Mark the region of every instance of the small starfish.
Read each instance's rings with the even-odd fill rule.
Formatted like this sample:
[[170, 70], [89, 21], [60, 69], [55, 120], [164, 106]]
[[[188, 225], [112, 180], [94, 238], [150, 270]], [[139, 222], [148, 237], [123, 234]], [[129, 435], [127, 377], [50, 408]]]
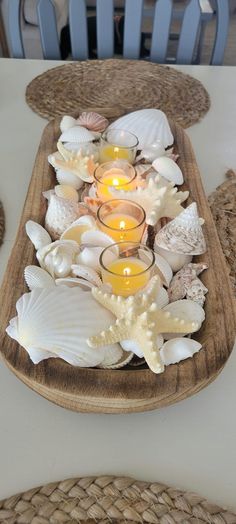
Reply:
[[88, 345], [94, 348], [125, 340], [134, 340], [140, 347], [144, 355], [146, 361], [151, 370], [155, 373], [160, 373], [164, 370], [164, 366], [160, 356], [157, 340], [158, 335], [162, 333], [191, 333], [199, 329], [199, 325], [194, 322], [187, 322], [182, 319], [174, 317], [168, 312], [158, 309], [155, 299], [160, 287], [160, 280], [157, 275], [153, 280], [149, 293], [143, 293], [143, 296], [137, 295], [126, 298], [107, 293], [97, 288], [92, 288], [92, 293], [95, 299], [104, 307], [112, 312], [117, 318], [116, 322], [107, 329], [103, 331], [99, 334], [91, 337], [87, 340]]
[[78, 151], [70, 151], [66, 149], [62, 142], [58, 141], [57, 146], [58, 152], [54, 153], [55, 154], [49, 156], [49, 161], [55, 169], [61, 169], [77, 176], [82, 180], [86, 182], [92, 183], [94, 181], [93, 176], [94, 171], [96, 167], [93, 159], [93, 155], [89, 156], [83, 156], [80, 150]]
[[[177, 190], [173, 183], [165, 183], [164, 185], [159, 174], [154, 178], [149, 179], [146, 188], [139, 187], [133, 191], [129, 191], [119, 190], [119, 198], [134, 201], [141, 205], [144, 209], [146, 213], [146, 223], [153, 226], [163, 217], [174, 218], [182, 212], [184, 208], [180, 205], [189, 197], [189, 192], [187, 191], [182, 192]], [[113, 188], [109, 190], [117, 197], [117, 190]]]

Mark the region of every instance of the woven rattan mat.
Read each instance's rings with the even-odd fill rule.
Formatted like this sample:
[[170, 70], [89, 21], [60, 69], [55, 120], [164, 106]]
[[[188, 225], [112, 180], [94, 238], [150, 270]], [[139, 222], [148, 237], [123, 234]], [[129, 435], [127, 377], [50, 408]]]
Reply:
[[94, 110], [102, 113], [105, 117], [108, 110], [109, 118], [115, 119], [125, 113], [143, 108], [159, 108], [183, 127], [187, 127], [199, 121], [208, 110], [210, 106], [210, 99], [208, 94], [201, 82], [170, 67], [142, 61], [137, 61], [113, 59], [107, 60], [92, 60], [84, 62], [70, 63], [49, 70], [34, 79], [28, 86], [26, 90], [26, 101], [33, 110], [41, 116], [50, 119], [64, 114], [79, 113], [85, 110]]
[[221, 184], [210, 196], [208, 200], [210, 205], [211, 210], [216, 226], [221, 245], [228, 264], [230, 276], [235, 294], [236, 297], [236, 174], [233, 170], [229, 170], [226, 174], [226, 181]]
[[213, 504], [208, 502], [200, 496], [168, 487], [162, 484], [136, 481], [132, 479], [109, 476], [70, 479], [33, 489], [0, 502], [0, 522], [6, 524], [18, 523], [23, 524], [54, 524], [67, 523], [74, 524], [80, 522], [121, 523], [130, 523], [193, 524], [225, 524], [236, 524], [236, 515]]
[[5, 230], [5, 217], [3, 207], [1, 201], [0, 202], [0, 245], [2, 244]]

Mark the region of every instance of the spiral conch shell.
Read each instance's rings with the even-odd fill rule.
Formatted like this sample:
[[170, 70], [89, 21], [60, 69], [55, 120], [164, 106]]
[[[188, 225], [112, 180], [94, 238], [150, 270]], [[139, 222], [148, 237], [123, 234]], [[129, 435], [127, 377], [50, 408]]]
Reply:
[[80, 252], [80, 249], [76, 241], [70, 240], [58, 240], [44, 247], [37, 251], [36, 256], [41, 267], [41, 268], [46, 270], [53, 278], [66, 277], [71, 275], [71, 269], [72, 265], [77, 263], [77, 258]]
[[95, 112], [82, 112], [79, 118], [77, 119], [76, 123], [84, 127], [93, 132], [102, 132], [105, 130], [109, 123], [107, 119], [101, 115]]
[[80, 217], [80, 211], [79, 204], [73, 200], [64, 199], [60, 197], [55, 194], [51, 194], [49, 197], [48, 207], [45, 218], [45, 226], [47, 230], [50, 234], [53, 239], [58, 239], [69, 226], [76, 220]]
[[8, 335], [16, 340], [28, 353], [32, 361], [36, 364], [45, 359], [52, 358], [61, 358], [73, 366], [88, 367], [101, 365], [110, 366], [119, 362], [123, 355], [121, 347], [117, 344], [111, 344], [99, 349], [90, 348], [86, 342], [87, 338], [112, 322], [114, 317], [111, 313], [100, 306], [93, 298], [90, 292], [86, 293], [78, 287], [56, 286], [48, 289], [35, 289], [31, 292], [23, 295], [16, 304], [17, 316], [11, 320], [7, 330]]

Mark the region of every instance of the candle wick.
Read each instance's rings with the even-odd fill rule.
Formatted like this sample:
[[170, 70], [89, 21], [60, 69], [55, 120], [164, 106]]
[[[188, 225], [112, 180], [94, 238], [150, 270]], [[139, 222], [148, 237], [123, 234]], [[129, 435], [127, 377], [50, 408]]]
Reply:
[[124, 230], [125, 228], [125, 221], [121, 221], [120, 224], [120, 230]]
[[130, 268], [124, 268], [123, 272], [125, 276], [131, 275], [130, 274]]

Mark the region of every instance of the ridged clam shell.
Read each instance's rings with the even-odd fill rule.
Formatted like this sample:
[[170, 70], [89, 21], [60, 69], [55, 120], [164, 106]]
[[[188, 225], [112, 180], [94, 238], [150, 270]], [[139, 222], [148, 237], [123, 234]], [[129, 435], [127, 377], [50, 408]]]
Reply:
[[173, 144], [174, 139], [170, 129], [168, 121], [165, 114], [161, 111], [156, 109], [143, 109], [128, 114], [121, 117], [110, 125], [108, 129], [120, 129], [131, 132], [136, 135], [139, 141], [138, 147], [141, 149], [151, 145], [157, 141], [161, 142], [165, 148]]
[[25, 227], [28, 238], [29, 237], [35, 248], [37, 250], [51, 243], [51, 238], [47, 231], [39, 224], [29, 219], [26, 223]]
[[182, 211], [179, 215], [164, 226], [157, 234], [155, 238], [155, 244], [160, 247], [175, 253], [193, 255], [198, 255], [204, 253], [206, 250], [206, 245], [201, 225], [203, 220], [199, 218], [196, 202], [194, 202]]
[[169, 297], [167, 292], [165, 288], [163, 287], [162, 286], [159, 290], [159, 291], [156, 298], [156, 303], [158, 307], [158, 309], [161, 309], [165, 307], [169, 302]]
[[[170, 303], [162, 309], [168, 312], [175, 317], [180, 318], [187, 322], [194, 322], [198, 324], [200, 329], [202, 323], [205, 319], [205, 313], [202, 307], [197, 303], [191, 300], [183, 299], [185, 300], [180, 300]], [[176, 334], [163, 334], [164, 338], [168, 340], [176, 337]]]
[[76, 190], [76, 189], [69, 185], [63, 185], [56, 185], [54, 188], [55, 194], [59, 197], [69, 200], [72, 200], [77, 203], [78, 201], [78, 194]]
[[56, 177], [59, 184], [64, 185], [68, 185], [72, 187], [77, 190], [81, 189], [84, 183], [80, 178], [72, 173], [67, 172], [60, 169], [59, 168], [56, 172]]
[[105, 361], [107, 365], [111, 365], [119, 361], [122, 356], [122, 350], [118, 344], [97, 349], [93, 349], [88, 346], [86, 340], [92, 335], [103, 329], [107, 329], [114, 319], [113, 315], [94, 300], [91, 293], [84, 293], [79, 287], [71, 288], [64, 286], [55, 286], [54, 288], [42, 289], [35, 289], [31, 292], [23, 295], [18, 301], [16, 305], [18, 316], [11, 320], [7, 330], [8, 335], [18, 341], [21, 346], [29, 353], [31, 360], [35, 363], [51, 357], [58, 357], [75, 366], [85, 367], [98, 365]]
[[168, 365], [177, 363], [188, 358], [190, 358], [197, 352], [201, 349], [202, 345], [198, 342], [192, 339], [188, 338], [174, 338], [164, 343], [164, 344], [160, 350], [161, 357], [164, 365]]
[[95, 112], [82, 112], [80, 116], [77, 120], [77, 124], [86, 128], [89, 130], [97, 132], [101, 132], [105, 130], [109, 123], [107, 119], [101, 115]]
[[48, 207], [45, 218], [45, 226], [47, 230], [50, 234], [53, 240], [58, 239], [79, 216], [80, 218], [80, 213], [78, 203], [72, 200], [67, 200], [56, 195], [51, 195], [49, 202]]
[[102, 285], [102, 281], [99, 276], [97, 272], [92, 268], [90, 268], [82, 264], [75, 264], [71, 266], [72, 272], [74, 276], [83, 278], [89, 282], [90, 282], [95, 286], [99, 287]]
[[76, 124], [76, 119], [69, 115], [64, 115], [60, 123], [60, 129], [62, 133], [65, 131], [66, 131], [72, 127], [74, 127]]
[[173, 276], [173, 273], [171, 267], [165, 258], [164, 258], [160, 255], [156, 253], [155, 254], [155, 269], [157, 270], [160, 277], [164, 285], [168, 287]]
[[175, 185], [179, 185], [183, 184], [183, 180], [184, 181], [182, 172], [176, 162], [166, 156], [161, 156], [163, 157], [156, 158], [152, 163], [153, 168], [163, 177], [169, 181], [174, 183]]
[[55, 282], [53, 278], [49, 275], [49, 273], [40, 267], [33, 265], [28, 265], [30, 266], [26, 266], [24, 272], [24, 276], [26, 283], [31, 291], [36, 288], [44, 288], [53, 287], [55, 286]]
[[129, 364], [129, 363], [132, 359], [134, 354], [131, 352], [127, 353], [125, 350], [125, 352], [121, 352], [123, 353], [122, 356], [118, 362], [114, 364], [106, 364], [106, 359], [104, 360], [102, 364], [98, 366], [99, 368], [108, 369], [119, 369], [124, 367]]
[[83, 289], [90, 290], [94, 287], [93, 284], [81, 278], [72, 277], [68, 277], [66, 278], [59, 278], [55, 280], [55, 284], [58, 285], [65, 285], [69, 287], [72, 287], [79, 286]]
[[62, 133], [59, 139], [59, 141], [64, 142], [72, 142], [80, 144], [91, 142], [95, 139], [93, 135], [89, 130], [84, 127], [77, 125], [68, 129]]
[[173, 272], [175, 272], [181, 269], [185, 264], [190, 263], [192, 259], [192, 255], [179, 254], [169, 251], [158, 246], [155, 240], [154, 249], [157, 254], [158, 254], [167, 261]]
[[60, 277], [66, 277], [71, 275], [71, 266], [77, 262], [77, 257], [80, 251], [80, 249], [77, 243], [71, 240], [58, 240], [44, 247], [37, 251], [36, 255], [38, 260], [41, 267], [47, 271], [53, 278]]

